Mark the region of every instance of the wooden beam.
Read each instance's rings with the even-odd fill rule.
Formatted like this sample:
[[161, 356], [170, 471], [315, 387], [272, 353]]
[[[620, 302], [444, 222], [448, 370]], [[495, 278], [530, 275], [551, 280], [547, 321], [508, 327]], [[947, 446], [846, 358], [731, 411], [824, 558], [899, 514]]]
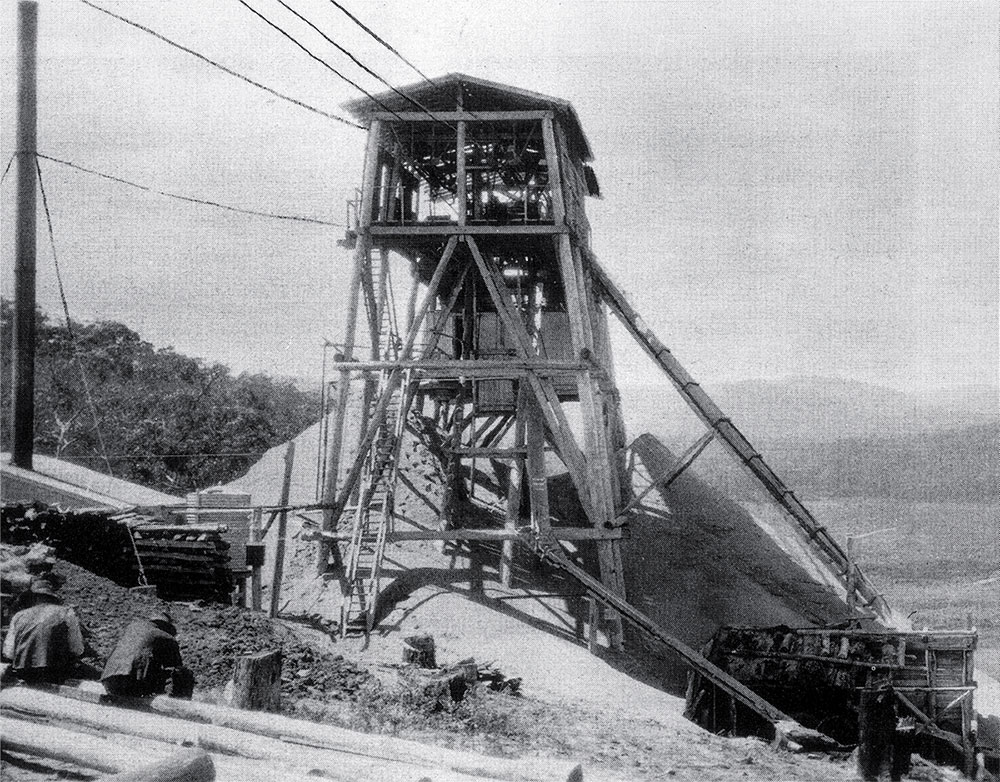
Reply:
[[466, 148], [466, 120], [457, 120], [456, 168], [456, 200], [458, 208], [458, 226], [466, 226], [468, 207], [467, 202]]
[[[360, 477], [369, 450], [385, 415], [391, 398], [403, 376], [403, 370], [397, 367], [391, 370], [390, 375], [386, 382], [384, 391], [373, 413], [366, 432], [359, 445], [354, 464], [338, 496], [331, 513], [337, 519], [345, 506]], [[405, 342], [400, 352], [401, 360], [405, 361], [409, 358], [425, 317], [436, 297], [438, 288], [457, 246], [457, 239], [453, 237], [447, 244], [409, 331]], [[401, 415], [405, 415], [405, 411], [400, 410]]]
[[[602, 520], [594, 508], [589, 496], [586, 459], [578, 447], [551, 381], [532, 373], [527, 376], [527, 381], [539, 404], [560, 455], [568, 469], [578, 492], [580, 501], [588, 518], [593, 525], [602, 525]], [[521, 318], [511, 311], [510, 303], [501, 291], [497, 282], [501, 275], [495, 263], [484, 257], [474, 239], [469, 236], [467, 243], [500, 317], [515, 342], [515, 348], [522, 359], [529, 360], [533, 355], [530, 337]]]
[[548, 172], [549, 185], [552, 199], [554, 219], [557, 225], [564, 225], [566, 216], [565, 202], [560, 171], [560, 161], [561, 157], [558, 153], [554, 137], [552, 116], [547, 116], [542, 121], [542, 132]]
[[[280, 510], [278, 518], [278, 527], [273, 576], [271, 586], [271, 598], [269, 615], [273, 618], [278, 615], [285, 554], [287, 510]], [[287, 506], [289, 498], [291, 481], [295, 456], [295, 439], [288, 442], [284, 459], [285, 465], [280, 502], [281, 506]]]
[[716, 434], [714, 430], [708, 430], [696, 442], [685, 451], [670, 470], [650, 483], [640, 494], [635, 497], [619, 512], [616, 524], [621, 524], [627, 521], [626, 514], [639, 505], [646, 496], [654, 490], [664, 490], [685, 471], [713, 440]]
[[465, 360], [461, 359], [402, 359], [394, 361], [343, 361], [334, 363], [332, 370], [343, 373], [352, 372], [379, 372], [395, 370], [413, 370], [418, 373], [439, 375], [444, 374], [460, 377], [483, 377], [496, 378], [519, 377], [530, 371], [545, 376], [577, 373], [590, 366], [582, 362], [535, 359], [512, 359]]
[[448, 223], [412, 225], [403, 225], [373, 224], [369, 231], [376, 244], [379, 237], [407, 236], [454, 236], [477, 235], [550, 235], [567, 233], [569, 229], [564, 225], [554, 225], [534, 223], [499, 225], [469, 225], [461, 226], [456, 223]]
[[[525, 456], [520, 455], [523, 450], [526, 454], [526, 428], [523, 413], [527, 392], [523, 385], [519, 385], [514, 418], [514, 450], [519, 453], [514, 458], [508, 474], [508, 488], [506, 500], [505, 529], [508, 533], [515, 532], [521, 524], [522, 482], [524, 471]], [[501, 585], [509, 588], [512, 582], [514, 547], [514, 539], [503, 541], [499, 570]]]
[[526, 438], [526, 468], [528, 480], [532, 529], [538, 533], [547, 534], [551, 524], [544, 450], [545, 438], [544, 423], [537, 399], [530, 395], [525, 395], [524, 415]]
[[431, 118], [426, 113], [414, 111], [388, 112], [373, 112], [370, 116], [375, 120], [390, 122], [402, 121], [420, 123], [429, 123], [442, 121], [451, 122], [485, 122], [531, 120], [542, 119], [553, 116], [553, 112], [545, 110], [511, 111], [477, 111], [473, 113], [466, 111], [434, 111]]
[[[517, 529], [478, 529], [456, 528], [445, 530], [424, 530], [388, 532], [385, 539], [390, 543], [417, 541], [517, 541], [523, 539], [523, 533]], [[625, 536], [621, 529], [578, 527], [551, 527], [553, 536], [558, 540], [574, 541], [587, 540], [621, 540]], [[342, 542], [350, 539], [350, 533], [316, 531], [303, 534], [303, 539], [323, 539]]]
[[[343, 374], [337, 387], [333, 415], [333, 423], [327, 457], [327, 470], [324, 480], [322, 499], [325, 505], [332, 506], [337, 495], [340, 465], [349, 396], [350, 377]], [[367, 233], [361, 232], [355, 253], [353, 270], [347, 293], [347, 307], [343, 355], [346, 361], [353, 358], [356, 335], [359, 300], [363, 270], [370, 252], [370, 241]], [[329, 549], [321, 544], [318, 554], [317, 568], [320, 576], [328, 570]], [[323, 529], [332, 530], [337, 521], [333, 509], [324, 510]], [[374, 155], [369, 147], [369, 156]]]
[[506, 448], [476, 447], [460, 447], [456, 448], [447, 448], [446, 451], [464, 458], [475, 457], [516, 458], [523, 457], [526, 453], [526, 449], [522, 447]]
[[571, 562], [562, 547], [553, 539], [536, 538], [528, 542], [541, 557], [554, 564], [575, 578], [593, 595], [628, 619], [653, 638], [670, 647], [696, 671], [713, 684], [734, 697], [768, 721], [776, 725], [781, 722], [794, 723], [789, 717], [737, 680], [665, 630], [644, 614], [619, 596], [609, 590], [598, 580]]

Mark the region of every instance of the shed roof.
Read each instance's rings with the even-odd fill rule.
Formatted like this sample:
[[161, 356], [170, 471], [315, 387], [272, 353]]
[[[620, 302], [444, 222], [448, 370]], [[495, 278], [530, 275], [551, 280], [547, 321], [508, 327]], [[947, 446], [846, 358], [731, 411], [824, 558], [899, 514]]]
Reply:
[[366, 120], [375, 112], [388, 110], [396, 112], [420, 110], [400, 92], [432, 111], [456, 111], [460, 94], [463, 109], [469, 111], [522, 111], [549, 110], [560, 114], [583, 161], [592, 161], [593, 155], [575, 110], [569, 101], [562, 99], [460, 73], [451, 73], [443, 76], [398, 88], [398, 92], [388, 91], [369, 97], [357, 98], [342, 105], [359, 120]]
[[0, 457], [0, 472], [2, 479], [2, 490], [0, 496], [4, 502], [36, 501], [70, 507], [106, 506], [116, 508], [125, 508], [138, 505], [149, 506], [172, 505], [183, 501], [182, 499], [144, 486], [110, 476], [58, 458], [34, 454], [34, 470], [25, 470], [10, 464], [10, 455], [4, 452]]

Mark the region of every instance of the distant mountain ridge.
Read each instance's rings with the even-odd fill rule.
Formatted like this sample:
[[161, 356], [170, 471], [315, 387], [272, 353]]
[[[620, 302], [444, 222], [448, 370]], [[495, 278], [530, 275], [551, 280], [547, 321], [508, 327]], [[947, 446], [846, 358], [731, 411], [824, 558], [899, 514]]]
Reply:
[[[753, 442], [768, 443], [786, 440], [809, 440], [817, 442], [832, 442], [843, 438], [905, 435], [909, 433], [946, 430], [1000, 421], [1000, 390], [995, 386], [966, 386], [947, 391], [911, 394], [871, 384], [837, 378], [811, 377], [792, 377], [780, 380], [746, 380], [702, 386], [721, 408]], [[620, 388], [628, 428], [633, 435], [646, 431], [657, 432], [682, 426], [687, 414], [683, 405], [664, 405], [664, 396], [677, 396], [664, 381], [656, 386], [624, 386]]]
[[[911, 395], [877, 386], [838, 379], [808, 377], [774, 381], [747, 380], [706, 389], [784, 480], [800, 494], [817, 497], [890, 497], [918, 501], [946, 500], [1000, 502], [1000, 408], [995, 387], [968, 387], [941, 394]], [[627, 426], [632, 436], [648, 430], [678, 447], [690, 442], [692, 419], [681, 404], [668, 404], [669, 389], [621, 388]], [[696, 469], [728, 492], [744, 495], [751, 490], [751, 481], [718, 453], [701, 458]]]

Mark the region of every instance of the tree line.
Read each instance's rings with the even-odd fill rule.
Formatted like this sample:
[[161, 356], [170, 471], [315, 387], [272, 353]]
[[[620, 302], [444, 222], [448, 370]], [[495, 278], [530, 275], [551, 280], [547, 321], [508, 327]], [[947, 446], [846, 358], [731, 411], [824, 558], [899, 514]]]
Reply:
[[[57, 322], [39, 310], [37, 314], [34, 445], [36, 453], [54, 456], [176, 495], [229, 481], [243, 474], [264, 451], [293, 437], [319, 418], [318, 392], [302, 392], [292, 382], [260, 374], [233, 374], [226, 366], [184, 356], [170, 347], [157, 348], [121, 322], [105, 321], [92, 324]], [[0, 436], [8, 451], [11, 437], [11, 378], [13, 306], [7, 299], [0, 302], [0, 362], [2, 366]]]

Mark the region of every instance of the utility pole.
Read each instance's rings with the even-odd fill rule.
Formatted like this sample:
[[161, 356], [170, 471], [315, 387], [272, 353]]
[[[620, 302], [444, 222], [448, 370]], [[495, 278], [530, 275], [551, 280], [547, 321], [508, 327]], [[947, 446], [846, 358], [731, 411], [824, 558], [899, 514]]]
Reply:
[[15, 297], [13, 323], [12, 388], [12, 462], [15, 466], [30, 470], [33, 466], [35, 325], [36, 229], [36, 153], [37, 119], [36, 58], [38, 8], [36, 0], [18, 0], [18, 96], [16, 145], [17, 167], [17, 206], [15, 248]]

